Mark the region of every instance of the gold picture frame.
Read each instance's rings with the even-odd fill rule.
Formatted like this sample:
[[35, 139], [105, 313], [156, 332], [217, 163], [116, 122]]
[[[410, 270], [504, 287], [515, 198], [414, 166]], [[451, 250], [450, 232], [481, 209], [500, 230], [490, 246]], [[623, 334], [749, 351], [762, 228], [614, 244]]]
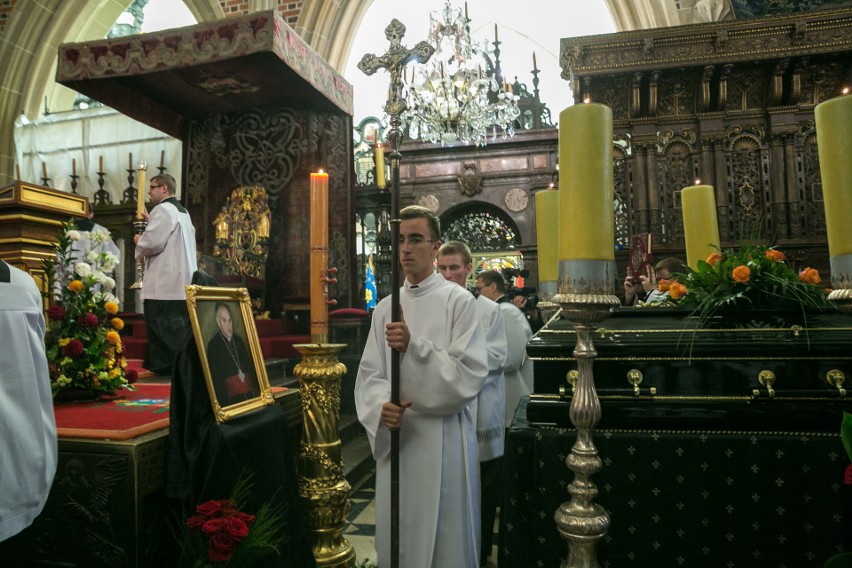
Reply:
[[235, 417], [272, 404], [274, 400], [266, 371], [251, 307], [251, 299], [246, 288], [227, 288], [190, 285], [185, 287], [188, 312], [213, 412], [218, 423], [223, 423]]

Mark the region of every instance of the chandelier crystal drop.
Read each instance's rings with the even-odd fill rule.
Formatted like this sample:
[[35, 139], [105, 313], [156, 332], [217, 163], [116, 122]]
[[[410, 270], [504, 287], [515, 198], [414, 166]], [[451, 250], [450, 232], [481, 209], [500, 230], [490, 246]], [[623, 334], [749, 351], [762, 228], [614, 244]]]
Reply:
[[[519, 97], [514, 95], [510, 85], [499, 83], [499, 64], [494, 65], [484, 52], [475, 45], [471, 38], [466, 5], [464, 13], [447, 0], [442, 11], [430, 13], [430, 31], [428, 41], [437, 49], [427, 64], [412, 67], [413, 78], [406, 77], [407, 89], [405, 94], [407, 109], [402, 116], [403, 126], [411, 138], [449, 145], [460, 141], [485, 146], [489, 130], [495, 138], [498, 134], [504, 138], [514, 135], [514, 122], [520, 115], [518, 104]], [[495, 38], [495, 49], [499, 46]]]

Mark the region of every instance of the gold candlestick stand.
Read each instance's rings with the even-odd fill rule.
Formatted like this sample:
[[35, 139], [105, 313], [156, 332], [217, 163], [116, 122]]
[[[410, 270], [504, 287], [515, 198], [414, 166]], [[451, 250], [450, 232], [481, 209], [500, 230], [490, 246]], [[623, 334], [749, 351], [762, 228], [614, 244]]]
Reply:
[[597, 568], [596, 547], [598, 542], [607, 532], [611, 520], [606, 510], [593, 501], [599, 492], [590, 477], [602, 469], [602, 463], [592, 439], [592, 433], [601, 416], [601, 409], [593, 378], [593, 362], [598, 353], [594, 350], [593, 337], [597, 324], [608, 318], [619, 300], [614, 294], [615, 269], [614, 262], [593, 260], [560, 261], [559, 270], [558, 292], [552, 299], [561, 306], [563, 316], [573, 323], [577, 336], [574, 354], [578, 364], [579, 375], [570, 408], [570, 419], [577, 431], [577, 439], [566, 461], [567, 466], [576, 474], [568, 489], [572, 500], [561, 505], [554, 516], [559, 532], [569, 543], [568, 559], [562, 563], [562, 568]]
[[342, 444], [338, 435], [341, 379], [347, 368], [338, 361], [337, 354], [346, 344], [313, 344], [299, 344], [294, 346], [302, 355], [302, 361], [294, 368], [294, 375], [299, 379], [302, 411], [304, 422], [300, 451], [299, 493], [306, 515], [311, 537], [312, 547], [317, 566], [330, 567], [354, 567], [356, 559], [353, 546], [342, 536], [351, 506], [350, 498], [351, 488], [343, 473]]

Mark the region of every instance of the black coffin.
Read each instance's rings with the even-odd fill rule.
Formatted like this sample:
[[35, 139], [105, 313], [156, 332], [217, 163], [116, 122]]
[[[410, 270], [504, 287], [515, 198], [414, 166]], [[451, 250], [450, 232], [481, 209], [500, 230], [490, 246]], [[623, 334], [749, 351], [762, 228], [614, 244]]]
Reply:
[[[688, 311], [677, 309], [623, 308], [601, 323], [593, 338], [597, 353], [592, 370], [603, 411], [599, 427], [770, 429], [838, 432], [842, 410], [852, 411], [852, 404], [841, 389], [829, 383], [827, 377], [852, 376], [852, 316], [831, 312], [740, 312], [731, 317], [716, 317], [699, 330]], [[528, 409], [529, 422], [569, 426], [568, 409], [571, 391], [566, 375], [578, 365], [573, 353], [577, 338], [571, 322], [556, 317], [531, 340], [527, 352], [535, 362], [535, 385]], [[642, 375], [638, 391], [628, 378]]]

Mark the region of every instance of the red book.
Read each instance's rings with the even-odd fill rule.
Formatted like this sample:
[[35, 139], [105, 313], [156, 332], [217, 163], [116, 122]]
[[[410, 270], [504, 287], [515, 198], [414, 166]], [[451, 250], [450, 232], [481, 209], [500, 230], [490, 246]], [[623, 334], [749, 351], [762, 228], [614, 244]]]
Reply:
[[641, 275], [649, 276], [653, 261], [652, 250], [652, 233], [639, 233], [631, 237], [631, 246], [628, 258], [628, 275], [631, 276], [635, 283], [639, 283]]

